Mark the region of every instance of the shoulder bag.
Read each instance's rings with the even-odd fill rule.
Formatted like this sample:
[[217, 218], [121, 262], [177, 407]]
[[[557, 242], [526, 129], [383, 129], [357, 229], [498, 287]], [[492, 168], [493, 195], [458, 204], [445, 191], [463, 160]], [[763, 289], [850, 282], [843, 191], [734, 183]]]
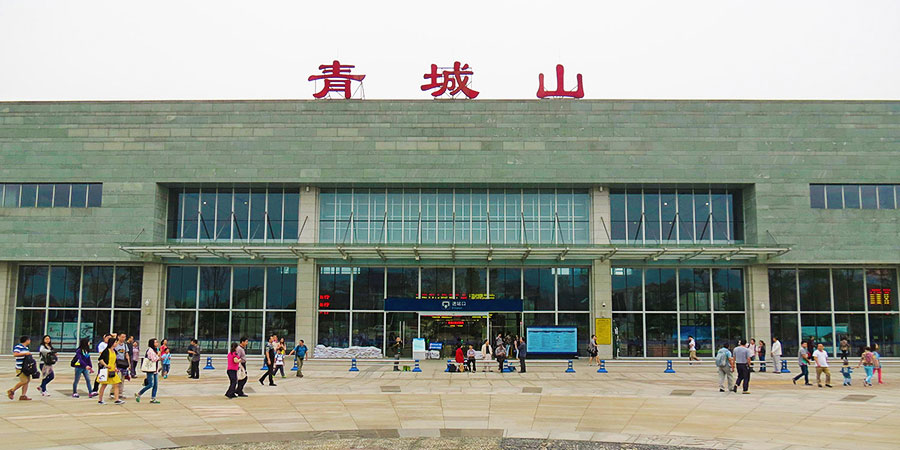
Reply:
[[141, 358], [141, 363], [140, 367], [142, 372], [147, 373], [157, 373], [157, 361], [153, 361], [147, 357], [145, 352], [145, 357]]

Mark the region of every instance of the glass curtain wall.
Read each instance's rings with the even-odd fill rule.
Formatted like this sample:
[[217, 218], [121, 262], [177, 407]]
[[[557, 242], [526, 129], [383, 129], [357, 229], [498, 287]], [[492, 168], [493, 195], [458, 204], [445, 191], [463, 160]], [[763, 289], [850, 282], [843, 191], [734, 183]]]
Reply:
[[261, 352], [263, 337], [275, 332], [289, 344], [295, 341], [296, 295], [296, 266], [169, 266], [167, 270], [167, 287], [164, 337], [169, 340], [169, 346], [176, 352], [185, 351], [191, 338], [197, 338], [204, 353], [226, 353], [231, 342], [236, 342], [242, 335], [249, 338], [248, 352]]
[[782, 341], [785, 356], [796, 354], [801, 341], [824, 344], [829, 353], [834, 354], [838, 351], [841, 339], [847, 339], [851, 347], [851, 355], [855, 357], [860, 355], [864, 347], [878, 345], [881, 356], [900, 356], [900, 318], [896, 298], [898, 283], [897, 270], [892, 268], [812, 267], [780, 267], [768, 269], [772, 334]]
[[612, 267], [612, 300], [615, 344], [614, 353], [617, 357], [675, 357], [688, 355], [688, 337], [692, 336], [696, 343], [698, 356], [712, 356], [714, 348], [724, 342], [732, 343], [741, 338], [746, 338], [745, 300], [742, 268], [735, 268]]
[[668, 189], [628, 188], [624, 189], [612, 189], [610, 193], [611, 223], [610, 230], [612, 243], [644, 244], [679, 243], [683, 244], [706, 243], [743, 243], [743, 218], [742, 191], [734, 189]]
[[520, 298], [524, 300], [524, 313], [493, 313], [490, 318], [492, 333], [502, 332], [514, 335], [523, 333], [518, 323], [523, 322], [524, 326], [557, 325], [577, 327], [579, 343], [586, 343], [590, 333], [589, 268], [583, 267], [533, 268], [437, 267], [347, 267], [321, 266], [319, 272], [318, 344], [334, 347], [346, 347], [350, 345], [363, 345], [376, 347], [382, 350], [398, 335], [406, 339], [418, 336], [418, 314], [414, 312], [387, 312], [383, 310], [385, 297], [428, 298], [475, 298], [489, 296], [496, 298]]
[[140, 312], [143, 268], [138, 266], [20, 265], [16, 298], [15, 336], [29, 335], [36, 349], [43, 334], [49, 334], [57, 347], [64, 351], [74, 351], [80, 339], [86, 337], [95, 345], [104, 333], [117, 332], [138, 336], [140, 332]]
[[167, 238], [186, 242], [195, 241], [212, 241], [297, 242], [300, 233], [299, 212], [299, 189], [281, 188], [177, 188], [169, 189]]
[[570, 189], [418, 189], [323, 189], [320, 193], [319, 243], [334, 243], [499, 244], [590, 244], [589, 230], [590, 200], [588, 190]]

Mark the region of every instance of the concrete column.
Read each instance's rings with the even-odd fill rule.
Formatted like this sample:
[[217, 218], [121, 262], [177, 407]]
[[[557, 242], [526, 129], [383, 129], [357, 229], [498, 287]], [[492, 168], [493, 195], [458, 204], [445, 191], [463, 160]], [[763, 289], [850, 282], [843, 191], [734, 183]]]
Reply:
[[[592, 262], [591, 276], [592, 321], [591, 326], [592, 334], [597, 334], [598, 350], [598, 354], [601, 359], [612, 359], [613, 355], [613, 346], [612, 323], [611, 270], [609, 260], [602, 261], [596, 260]], [[610, 331], [606, 338], [610, 344], [603, 344], [604, 340], [596, 328], [597, 319], [610, 319]]]
[[15, 305], [16, 301], [15, 297], [17, 274], [16, 263], [0, 261], [0, 344], [1, 348], [12, 348], [17, 338], [14, 334], [15, 332]]
[[143, 267], [142, 293], [141, 298], [141, 323], [140, 342], [145, 342], [154, 337], [162, 339], [164, 332], [165, 290], [165, 282], [166, 266], [160, 263], [145, 263]]
[[301, 188], [300, 195], [299, 219], [301, 228], [299, 238], [299, 243], [310, 244], [318, 242], [318, 233], [319, 207], [318, 203], [319, 195], [319, 188], [310, 186]]
[[763, 265], [750, 265], [747, 270], [747, 279], [746, 284], [749, 302], [748, 309], [748, 331], [749, 335], [745, 338], [766, 339], [766, 351], [770, 351], [771, 339], [770, 310], [769, 293], [767, 266]]
[[[295, 334], [297, 339], [303, 339], [308, 347], [312, 350], [317, 343], [317, 313], [318, 303], [317, 273], [315, 261], [313, 259], [305, 260], [301, 258], [298, 262], [297, 269], [297, 297], [295, 327]], [[313, 357], [312, 352], [308, 357]]]
[[591, 235], [593, 244], [609, 244], [610, 223], [611, 214], [610, 209], [609, 189], [604, 186], [596, 186], [591, 189], [591, 223], [592, 231]]

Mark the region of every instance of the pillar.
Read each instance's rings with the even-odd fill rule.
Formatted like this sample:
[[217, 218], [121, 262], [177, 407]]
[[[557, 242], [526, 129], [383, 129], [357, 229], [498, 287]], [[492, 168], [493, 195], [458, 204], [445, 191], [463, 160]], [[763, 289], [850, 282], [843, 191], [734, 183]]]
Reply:
[[610, 207], [609, 188], [602, 186], [596, 186], [591, 189], [591, 227], [592, 229], [591, 236], [593, 244], [610, 244]]
[[16, 264], [9, 262], [0, 261], [0, 347], [6, 349], [11, 349], [16, 341], [17, 336], [14, 336], [15, 330], [15, 312]]
[[[591, 326], [592, 334], [597, 334], [598, 349], [598, 354], [601, 359], [612, 359], [613, 355], [613, 344], [614, 340], [612, 320], [611, 271], [609, 260], [596, 260], [592, 261], [591, 276], [592, 322]], [[605, 334], [602, 329], [597, 329], [598, 319], [605, 319], [600, 321], [609, 325], [608, 329]], [[602, 334], [606, 335], [605, 340]]]
[[758, 264], [749, 266], [747, 270], [747, 284], [749, 302], [748, 309], [748, 336], [745, 338], [766, 339], [766, 352], [770, 350], [771, 340], [770, 309], [767, 266]]
[[165, 281], [166, 265], [159, 263], [145, 263], [143, 267], [142, 292], [141, 297], [141, 321], [140, 342], [145, 343], [151, 338], [163, 339], [164, 333], [165, 291]]
[[318, 209], [318, 197], [319, 190], [317, 187], [307, 186], [300, 189], [300, 197], [299, 218], [300, 224], [299, 239], [299, 243], [306, 244], [316, 243], [318, 239], [318, 222], [319, 218]]
[[[297, 267], [297, 302], [296, 307], [295, 332], [297, 340], [302, 339], [311, 350], [317, 343], [317, 304], [318, 300], [317, 277], [316, 265], [313, 259], [304, 260], [300, 257]], [[309, 357], [315, 356], [310, 352]]]

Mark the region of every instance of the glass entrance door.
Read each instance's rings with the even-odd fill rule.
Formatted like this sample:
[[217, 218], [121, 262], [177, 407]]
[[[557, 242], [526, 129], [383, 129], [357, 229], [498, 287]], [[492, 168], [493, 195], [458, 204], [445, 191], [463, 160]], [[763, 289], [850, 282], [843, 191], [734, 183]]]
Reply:
[[457, 347], [463, 344], [465, 352], [470, 344], [477, 350], [480, 350], [482, 344], [487, 337], [487, 317], [483, 315], [420, 315], [421, 323], [420, 336], [426, 339], [426, 348], [429, 348], [428, 344], [438, 342], [444, 344], [441, 353], [441, 358], [453, 358]]

